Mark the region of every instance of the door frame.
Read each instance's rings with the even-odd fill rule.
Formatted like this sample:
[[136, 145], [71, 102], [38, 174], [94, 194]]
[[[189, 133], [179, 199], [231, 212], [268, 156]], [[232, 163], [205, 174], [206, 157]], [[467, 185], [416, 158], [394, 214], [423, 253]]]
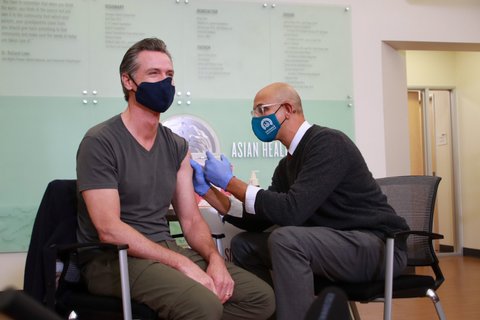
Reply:
[[423, 97], [422, 102], [422, 107], [424, 118], [424, 135], [425, 139], [424, 150], [426, 163], [425, 168], [426, 174], [432, 175], [433, 171], [431, 167], [431, 156], [430, 152], [433, 141], [431, 141], [430, 136], [427, 134], [432, 126], [431, 121], [427, 116], [427, 102], [430, 96], [430, 91], [439, 90], [448, 90], [450, 93], [450, 113], [451, 117], [452, 143], [452, 148], [453, 192], [454, 192], [453, 197], [454, 204], [453, 205], [455, 211], [453, 216], [454, 240], [454, 248], [453, 252], [442, 252], [438, 255], [463, 255], [463, 241], [462, 214], [461, 201], [459, 201], [461, 193], [461, 169], [459, 164], [460, 146], [458, 116], [456, 98], [456, 88], [449, 86], [411, 86], [407, 87], [407, 91], [420, 91]]

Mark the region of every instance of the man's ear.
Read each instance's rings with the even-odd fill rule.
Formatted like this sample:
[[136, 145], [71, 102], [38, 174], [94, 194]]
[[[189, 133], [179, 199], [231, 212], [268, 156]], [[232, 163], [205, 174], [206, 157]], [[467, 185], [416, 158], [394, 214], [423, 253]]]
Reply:
[[284, 106], [286, 113], [286, 117], [289, 118], [293, 112], [294, 113], [295, 113], [295, 109], [294, 108], [289, 102], [285, 102], [284, 105]]
[[134, 89], [135, 85], [130, 76], [126, 73], [122, 73], [121, 78], [122, 83], [124, 87], [128, 90], [130, 90]]

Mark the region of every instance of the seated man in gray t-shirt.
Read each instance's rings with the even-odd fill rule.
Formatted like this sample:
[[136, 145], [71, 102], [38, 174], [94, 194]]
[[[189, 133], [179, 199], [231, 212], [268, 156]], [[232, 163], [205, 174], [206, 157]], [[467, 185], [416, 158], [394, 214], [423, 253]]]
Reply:
[[[266, 319], [274, 312], [275, 304], [272, 288], [254, 275], [230, 263], [226, 263], [215, 248], [208, 226], [200, 214], [194, 194], [187, 142], [159, 123], [161, 113], [166, 111], [172, 103], [175, 91], [173, 84], [173, 63], [163, 41], [152, 38], [139, 41], [126, 52], [120, 67], [121, 81], [128, 106], [124, 112], [90, 129], [80, 144], [77, 155], [77, 175], [79, 196], [78, 239], [83, 242], [100, 241], [128, 244], [130, 282], [132, 299], [147, 305], [163, 319]], [[95, 294], [121, 296], [121, 290], [118, 281], [118, 266], [113, 255], [99, 254], [85, 264], [83, 271], [90, 292]], [[176, 245], [169, 232], [166, 215], [171, 203], [179, 220], [185, 237], [191, 249], [182, 248]]]

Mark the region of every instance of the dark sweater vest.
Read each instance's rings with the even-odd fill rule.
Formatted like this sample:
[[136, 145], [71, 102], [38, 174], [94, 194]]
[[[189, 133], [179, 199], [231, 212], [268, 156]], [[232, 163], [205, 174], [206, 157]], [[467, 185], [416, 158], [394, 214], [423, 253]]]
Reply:
[[342, 132], [329, 128], [313, 125], [305, 134], [298, 145], [293, 156], [281, 159], [273, 175], [271, 186], [266, 190], [260, 190], [257, 195], [255, 203], [255, 216], [245, 213], [242, 219], [225, 218], [231, 223], [248, 230], [258, 230], [272, 224], [283, 226], [321, 226], [333, 228], [339, 230], [363, 230], [375, 233], [379, 237], [384, 238], [385, 233], [402, 230], [408, 230], [408, 226], [402, 217], [396, 215], [368, 168], [360, 152], [353, 142]]

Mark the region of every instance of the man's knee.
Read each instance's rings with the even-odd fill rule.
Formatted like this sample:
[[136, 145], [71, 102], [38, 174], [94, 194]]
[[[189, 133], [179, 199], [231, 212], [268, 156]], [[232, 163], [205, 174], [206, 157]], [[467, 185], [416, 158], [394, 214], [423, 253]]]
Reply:
[[210, 320], [221, 319], [223, 314], [223, 306], [217, 296], [201, 285], [200, 284], [194, 286], [184, 293], [177, 297], [176, 302], [172, 307], [167, 317], [169, 319], [195, 319]]
[[257, 318], [266, 319], [270, 317], [275, 311], [276, 307], [275, 297], [274, 292], [271, 286], [266, 283], [265, 282], [262, 292], [261, 296], [259, 296], [256, 302], [257, 311]]
[[274, 230], [271, 234], [268, 240], [268, 246], [270, 251], [281, 248], [290, 248], [296, 246], [298, 239], [296, 232], [297, 228], [289, 226], [281, 227]]
[[275, 297], [272, 287], [249, 272], [237, 267], [230, 267], [231, 273], [236, 285], [235, 284], [234, 296], [224, 306], [224, 319], [251, 319], [256, 320], [269, 318], [275, 309]]

